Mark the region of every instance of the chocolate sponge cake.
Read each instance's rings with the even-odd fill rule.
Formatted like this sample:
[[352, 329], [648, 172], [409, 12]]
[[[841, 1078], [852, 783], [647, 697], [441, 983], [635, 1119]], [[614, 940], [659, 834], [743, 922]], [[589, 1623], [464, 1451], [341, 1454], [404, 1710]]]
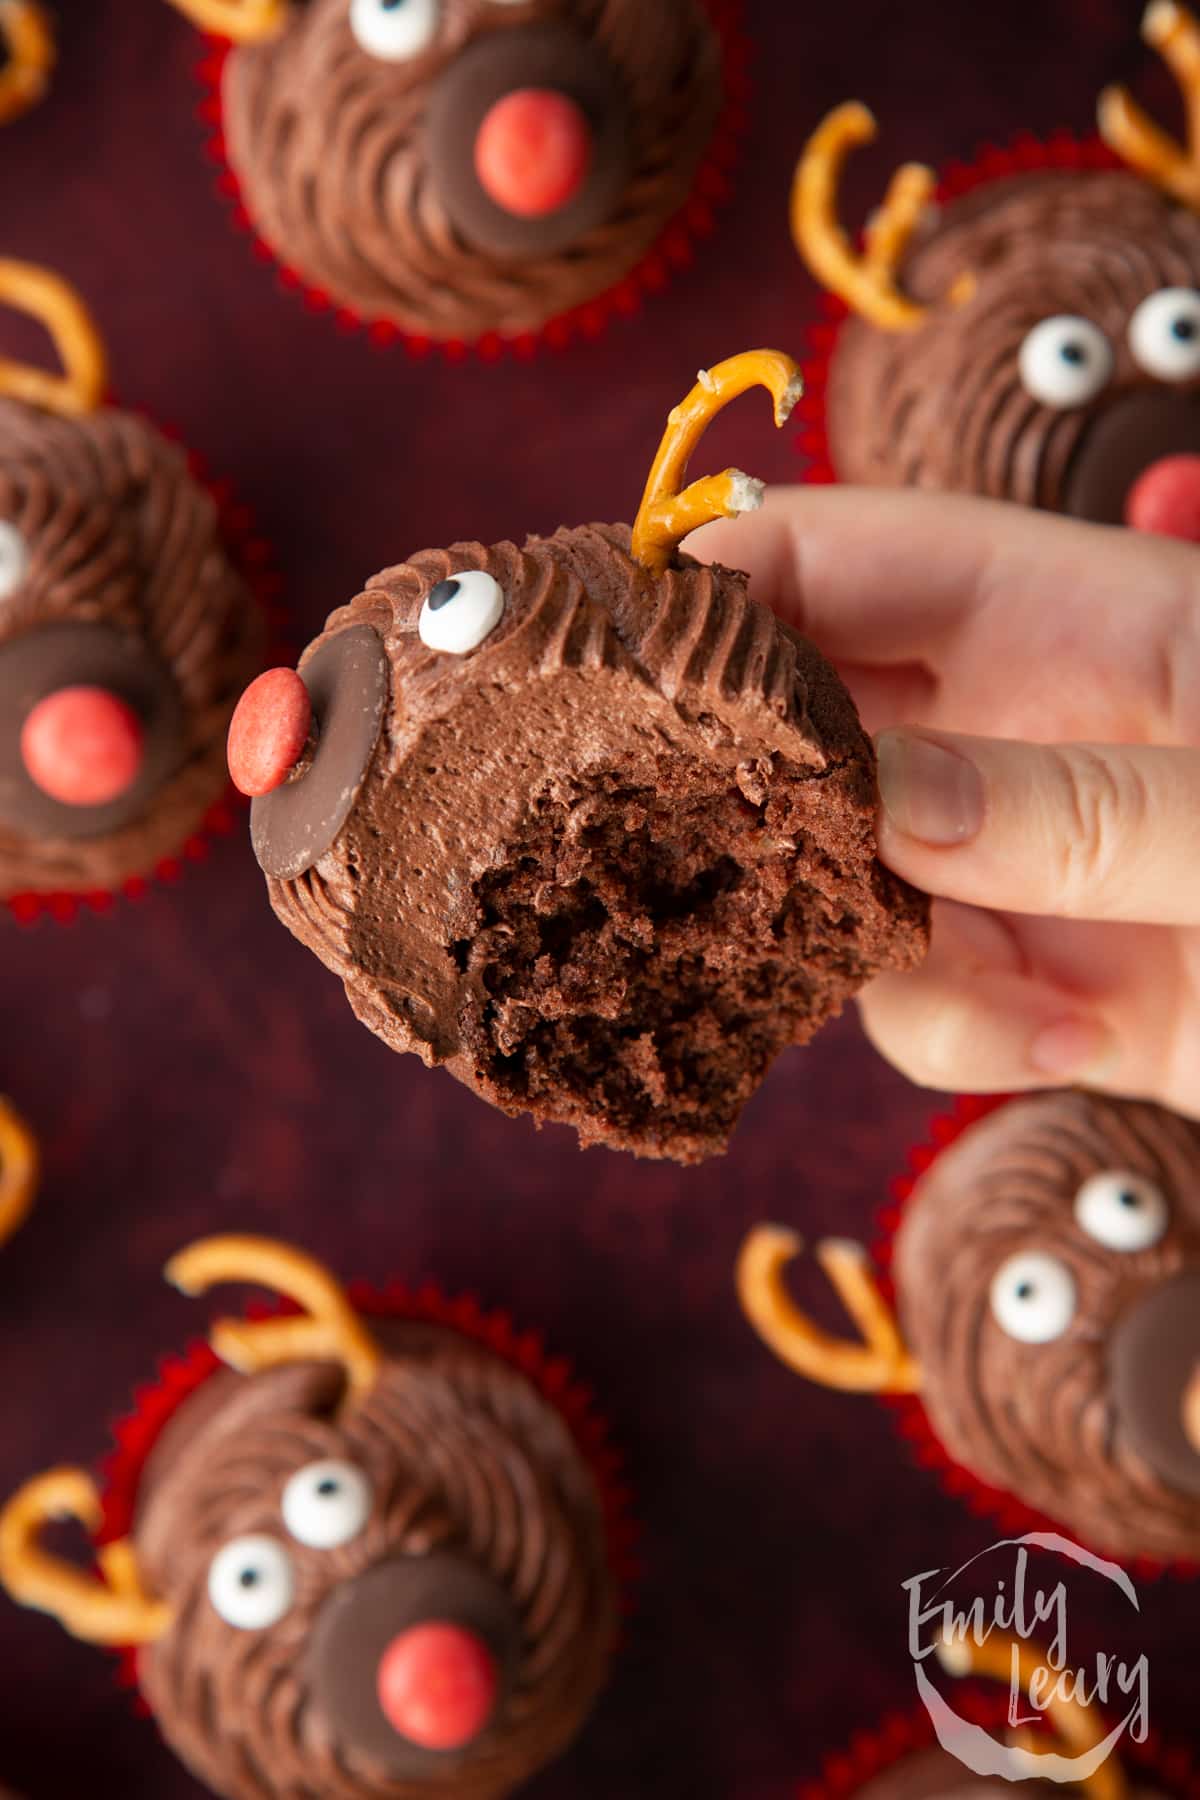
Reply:
[[[699, 564], [676, 549], [678, 533], [718, 511], [757, 504], [762, 488], [735, 472], [675, 494], [690, 446], [723, 400], [762, 380], [786, 416], [794, 365], [765, 352], [708, 374], [677, 414], [636, 528], [590, 525], [525, 542], [423, 552], [375, 577], [304, 654], [299, 681], [277, 671], [246, 694], [231, 734], [231, 769], [256, 797], [251, 832], [278, 917], [342, 979], [355, 1014], [391, 1046], [444, 1066], [504, 1111], [572, 1124], [583, 1141], [689, 1162], [719, 1152], [778, 1051], [809, 1038], [876, 971], [915, 964], [926, 946], [926, 903], [877, 863], [873, 830], [876, 796], [872, 749], [841, 680], [813, 647], [752, 598], [743, 573]], [[275, 762], [258, 780], [247, 745]]]

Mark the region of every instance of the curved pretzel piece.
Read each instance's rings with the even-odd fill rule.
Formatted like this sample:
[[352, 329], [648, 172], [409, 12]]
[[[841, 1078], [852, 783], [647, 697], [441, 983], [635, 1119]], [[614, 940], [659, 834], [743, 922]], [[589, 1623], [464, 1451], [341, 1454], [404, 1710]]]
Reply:
[[140, 1584], [133, 1545], [125, 1538], [97, 1551], [102, 1576], [98, 1579], [41, 1548], [41, 1531], [50, 1520], [76, 1519], [92, 1535], [102, 1524], [102, 1509], [94, 1483], [84, 1471], [65, 1466], [27, 1482], [0, 1512], [0, 1582], [16, 1602], [54, 1616], [71, 1635], [91, 1643], [113, 1646], [130, 1646], [150, 1643], [167, 1632], [175, 1616], [167, 1605], [149, 1597]]
[[0, 0], [0, 41], [6, 49], [8, 60], [0, 72], [0, 123], [10, 122], [35, 106], [45, 95], [56, 59], [55, 43], [48, 15], [37, 0]]
[[761, 350], [743, 353], [700, 373], [695, 388], [672, 413], [648, 480], [632, 534], [632, 554], [653, 576], [663, 575], [683, 537], [707, 522], [757, 509], [762, 504], [764, 484], [735, 469], [697, 481], [681, 492], [689, 461], [713, 418], [736, 398], [760, 385], [773, 395], [776, 426], [783, 427], [803, 393], [803, 384], [798, 365], [781, 351]]
[[279, 34], [286, 24], [291, 0], [168, 0], [175, 9], [204, 31], [223, 37], [236, 44], [250, 44], [262, 42]]
[[[958, 1679], [974, 1674], [1010, 1685], [1015, 1669], [1023, 1693], [1028, 1696], [1038, 1671], [1049, 1667], [1046, 1652], [1032, 1644], [994, 1633], [981, 1645], [967, 1637], [939, 1641], [935, 1650], [944, 1669]], [[1074, 1757], [1085, 1755], [1103, 1743], [1106, 1735], [1101, 1719], [1075, 1698], [1066, 1698], [1055, 1690], [1045, 1706], [1046, 1717], [1059, 1744]], [[1116, 1758], [1109, 1756], [1095, 1772], [1076, 1783], [1093, 1800], [1126, 1800], [1127, 1782]], [[1041, 1754], [1035, 1739], [1022, 1738], [1017, 1747]]]
[[861, 1343], [835, 1338], [803, 1314], [788, 1293], [784, 1278], [787, 1267], [803, 1250], [801, 1237], [786, 1228], [765, 1224], [752, 1230], [742, 1246], [735, 1275], [742, 1309], [760, 1337], [789, 1368], [821, 1385], [845, 1391], [881, 1393], [915, 1393], [920, 1387], [920, 1368], [905, 1346], [893, 1314], [879, 1290], [863, 1247], [848, 1240], [825, 1240], [816, 1246], [816, 1257], [863, 1338]]
[[[933, 172], [922, 164], [904, 164], [892, 178], [882, 207], [866, 227], [864, 252], [859, 256], [838, 219], [838, 184], [848, 153], [874, 141], [879, 127], [871, 112], [859, 102], [848, 102], [834, 109], [814, 132], [797, 166], [791, 197], [791, 230], [798, 251], [816, 277], [854, 311], [883, 330], [898, 332], [916, 330], [928, 317], [928, 308], [907, 298], [898, 287], [895, 277], [912, 237], [930, 203], [937, 182]], [[963, 274], [948, 295], [951, 304], [964, 304], [975, 290], [973, 277]]]
[[29, 1129], [11, 1106], [0, 1097], [0, 1243], [4, 1242], [20, 1225], [28, 1214], [37, 1189], [40, 1161], [37, 1143]]
[[37, 266], [0, 257], [0, 302], [38, 318], [51, 335], [65, 371], [60, 377], [39, 368], [0, 357], [0, 394], [67, 415], [78, 415], [92, 410], [100, 404], [107, 384], [106, 355], [97, 329], [79, 294], [61, 278]]
[[1111, 87], [1103, 91], [1098, 106], [1099, 131], [1106, 142], [1126, 162], [1182, 203], [1200, 211], [1200, 22], [1175, 0], [1154, 0], [1143, 16], [1142, 31], [1145, 41], [1163, 57], [1180, 85], [1186, 104], [1188, 145], [1186, 149], [1150, 120], [1124, 87]]
[[295, 1248], [267, 1238], [227, 1235], [200, 1240], [176, 1255], [166, 1267], [167, 1279], [187, 1295], [196, 1295], [221, 1282], [253, 1283], [272, 1289], [304, 1306], [307, 1316], [254, 1321], [222, 1319], [210, 1331], [210, 1342], [220, 1358], [234, 1369], [247, 1374], [302, 1360], [337, 1361], [344, 1367], [351, 1399], [362, 1398], [375, 1383], [381, 1359], [379, 1348], [337, 1282], [321, 1264]]

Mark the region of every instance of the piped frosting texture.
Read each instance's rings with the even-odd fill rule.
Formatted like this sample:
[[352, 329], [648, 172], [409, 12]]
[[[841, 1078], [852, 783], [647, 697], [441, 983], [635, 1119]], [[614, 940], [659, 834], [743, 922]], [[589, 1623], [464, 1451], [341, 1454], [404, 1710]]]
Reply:
[[[948, 1454], [983, 1480], [1066, 1525], [1091, 1546], [1119, 1555], [1194, 1560], [1200, 1555], [1200, 1501], [1165, 1478], [1133, 1445], [1129, 1414], [1118, 1403], [1113, 1364], [1124, 1325], [1140, 1309], [1153, 1307], [1172, 1281], [1200, 1266], [1200, 1132], [1193, 1124], [1154, 1106], [1062, 1093], [1011, 1103], [974, 1125], [942, 1153], [914, 1190], [897, 1236], [894, 1269], [902, 1330], [922, 1369], [922, 1401]], [[1052, 1342], [1022, 1342], [1002, 1328], [991, 1303], [992, 1282], [1008, 1259], [1029, 1251], [1055, 1260], [1074, 1290], [1070, 1322]], [[1107, 1172], [1145, 1178], [1164, 1196], [1170, 1220], [1158, 1240], [1140, 1249], [1114, 1251], [1085, 1229], [1076, 1214], [1077, 1197], [1086, 1181]], [[1142, 1397], [1150, 1408], [1154, 1385]]]
[[[333, 616], [300, 668], [351, 626], [378, 632], [391, 668], [391, 696], [378, 741], [344, 825], [299, 877], [270, 882], [271, 903], [285, 924], [342, 978], [355, 1013], [392, 1046], [440, 1063], [505, 1110], [574, 1124], [583, 1139], [691, 1161], [718, 1151], [778, 1050], [808, 1037], [878, 968], [910, 966], [925, 950], [926, 905], [875, 860], [873, 756], [845, 689], [814, 649], [749, 597], [745, 576], [682, 559], [656, 581], [630, 559], [627, 527], [590, 526], [527, 542], [425, 552], [377, 577], [356, 601]], [[470, 571], [488, 578], [505, 596], [500, 621], [469, 654], [440, 654], [422, 641], [421, 617], [440, 585]], [[271, 825], [271, 797], [255, 803], [256, 843]]]
[[[344, 1405], [337, 1371], [329, 1365], [299, 1364], [251, 1378], [217, 1374], [177, 1413], [153, 1454], [140, 1491], [135, 1541], [142, 1573], [179, 1611], [174, 1629], [140, 1655], [140, 1682], [167, 1739], [198, 1776], [230, 1800], [413, 1800], [428, 1794], [453, 1794], [457, 1800], [500, 1800], [562, 1750], [580, 1726], [605, 1675], [614, 1633], [614, 1603], [597, 1491], [563, 1423], [521, 1376], [485, 1352], [433, 1327], [389, 1327], [383, 1372], [364, 1402]], [[451, 1557], [494, 1585], [516, 1612], [518, 1639], [499, 1711], [481, 1738], [460, 1752], [423, 1754], [399, 1743], [393, 1756], [365, 1750], [338, 1733], [322, 1703], [322, 1668], [312, 1654], [325, 1609], [365, 1576], [404, 1558], [413, 1569], [439, 1556]], [[248, 1535], [266, 1535], [282, 1545], [294, 1571], [294, 1600], [286, 1615], [264, 1631], [240, 1630], [224, 1622], [207, 1597], [208, 1569], [221, 1546]], [[366, 1476], [373, 1502], [362, 1530], [337, 1548], [317, 1549], [296, 1542], [283, 1524], [280, 1496], [297, 1471], [331, 1459], [352, 1465]]]
[[[472, 340], [488, 332], [524, 333], [610, 289], [630, 271], [684, 204], [716, 124], [723, 94], [717, 38], [698, 0], [534, 0], [515, 8], [469, 0], [432, 8], [432, 35], [415, 54], [393, 60], [370, 54], [354, 35], [345, 0], [309, 0], [275, 42], [235, 49], [226, 63], [223, 90], [227, 151], [257, 229], [281, 260], [344, 307], [421, 335]], [[615, 133], [628, 167], [598, 220], [581, 204], [579, 233], [566, 242], [502, 253], [471, 238], [470, 209], [455, 198], [471, 181], [471, 147], [481, 123], [467, 96], [462, 103], [462, 153], [443, 154], [455, 117], [437, 116], [437, 145], [431, 142], [430, 113], [440, 86], [455, 79], [460, 58], [489, 50], [513, 62], [512, 88], [522, 86], [519, 37], [534, 28], [557, 29], [574, 48], [562, 77], [570, 93], [573, 65], [585, 90], [601, 71], [621, 113]]]
[[[22, 651], [20, 681], [26, 680], [24, 652], [48, 628], [71, 627], [82, 643], [88, 626], [103, 627], [106, 641], [124, 644], [178, 718], [175, 747], [160, 782], [137, 817], [90, 835], [87, 822], [63, 836], [0, 818], [0, 893], [105, 888], [150, 871], [159, 859], [178, 850], [226, 785], [224, 737], [236, 697], [256, 664], [263, 627], [260, 611], [221, 543], [214, 501], [189, 474], [184, 453], [135, 416], [109, 410], [70, 420], [0, 399], [0, 518], [20, 552], [20, 573], [0, 600], [0, 682], [8, 652]], [[81, 679], [71, 652], [48, 687], [64, 686]], [[10, 722], [31, 697], [22, 690], [10, 695]]]
[[[839, 336], [830, 377], [827, 430], [838, 478], [861, 484], [919, 487], [976, 494], [1053, 510], [1067, 510], [1071, 468], [1096, 420], [1129, 394], [1164, 390], [1139, 367], [1129, 346], [1129, 326], [1139, 303], [1165, 287], [1200, 287], [1200, 220], [1133, 173], [1042, 172], [985, 185], [951, 204], [919, 236], [901, 271], [904, 290], [930, 307], [925, 321], [913, 332], [885, 332], [852, 318]], [[1112, 381], [1088, 404], [1058, 410], [1039, 403], [1021, 382], [1021, 343], [1040, 321], [1061, 315], [1085, 318], [1106, 334], [1115, 358]], [[967, 272], [975, 281], [968, 303], [956, 306], [948, 298], [956, 280]], [[1195, 393], [1200, 380], [1169, 391]]]

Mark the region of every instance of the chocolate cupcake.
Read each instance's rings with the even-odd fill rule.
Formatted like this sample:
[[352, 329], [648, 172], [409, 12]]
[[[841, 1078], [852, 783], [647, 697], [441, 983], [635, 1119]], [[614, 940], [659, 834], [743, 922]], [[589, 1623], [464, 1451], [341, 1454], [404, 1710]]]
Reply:
[[818, 1246], [817, 1255], [864, 1338], [861, 1345], [837, 1342], [800, 1313], [785, 1290], [784, 1271], [801, 1246], [793, 1233], [770, 1226], [752, 1232], [741, 1255], [739, 1285], [744, 1309], [764, 1340], [796, 1371], [832, 1387], [917, 1397], [949, 1461], [1101, 1551], [1128, 1559], [1200, 1563], [1200, 1126], [1152, 1105], [1060, 1091], [1011, 1102], [979, 1116], [939, 1152], [915, 1181], [894, 1233], [894, 1313], [859, 1246], [834, 1240]]
[[[192, 1246], [170, 1264], [168, 1276], [187, 1293], [227, 1280], [262, 1282], [301, 1304], [304, 1315], [219, 1321], [210, 1338], [217, 1355], [165, 1368], [162, 1392], [141, 1397], [141, 1416], [125, 1428], [107, 1506], [82, 1470], [59, 1470], [32, 1482], [0, 1514], [0, 1578], [17, 1601], [48, 1611], [88, 1642], [136, 1645], [138, 1684], [165, 1738], [196, 1776], [229, 1800], [320, 1794], [322, 1800], [418, 1800], [425, 1795], [500, 1800], [564, 1750], [584, 1722], [608, 1669], [616, 1622], [612, 1518], [585, 1443], [598, 1435], [581, 1395], [523, 1344], [523, 1370], [514, 1367], [512, 1328], [465, 1308], [388, 1301], [353, 1303], [326, 1271], [299, 1252], [263, 1239], [217, 1237]], [[100, 1578], [59, 1561], [39, 1543], [44, 1521], [67, 1513], [96, 1532], [105, 1511], [122, 1536], [99, 1550]]]
[[56, 59], [55, 41], [48, 14], [37, 0], [0, 0], [0, 125], [16, 119], [36, 105], [45, 96]]
[[522, 337], [607, 296], [636, 269], [700, 189], [702, 215], [724, 180], [706, 161], [719, 140], [719, 165], [729, 162], [721, 35], [712, 13], [728, 28], [729, 0], [551, 0], [306, 0], [174, 0], [195, 21], [234, 40], [220, 71], [221, 145], [250, 223], [292, 278], [344, 313], [427, 339], [463, 341]]
[[[913, 164], [900, 170], [859, 254], [836, 221], [836, 184], [846, 152], [876, 135], [872, 116], [858, 104], [839, 107], [819, 128], [802, 159], [793, 194], [793, 225], [798, 247], [816, 276], [856, 315], [837, 333], [829, 368], [815, 370], [833, 468], [838, 479], [867, 485], [910, 486], [994, 497], [1086, 519], [1200, 539], [1200, 145], [1176, 147], [1118, 90], [1103, 96], [1099, 120], [1106, 147], [1022, 141], [1010, 157], [989, 154], [970, 180], [946, 184], [936, 208], [934, 174]], [[1190, 102], [1200, 96], [1200, 27], [1174, 0], [1154, 0], [1144, 30], [1178, 76]]]
[[[826, 1758], [822, 1779], [798, 1787], [796, 1800], [981, 1800], [1011, 1793], [1015, 1781], [1039, 1797], [1060, 1793], [1085, 1795], [1090, 1800], [1130, 1800], [1190, 1792], [1191, 1757], [1140, 1733], [1124, 1732], [1117, 1747], [1108, 1745], [1111, 1723], [1077, 1686], [1069, 1697], [1046, 1650], [1032, 1643], [1003, 1636], [993, 1626], [984, 1644], [969, 1635], [936, 1645], [938, 1661], [956, 1683], [948, 1699], [919, 1664], [918, 1679], [924, 1702], [912, 1713], [890, 1715], [876, 1731], [859, 1731], [845, 1751]], [[1007, 1689], [980, 1685], [981, 1678]]]
[[186, 453], [137, 416], [100, 405], [105, 382], [103, 349], [78, 296], [50, 274], [15, 262], [0, 262], [0, 300], [35, 314], [54, 335], [65, 364], [62, 377], [0, 360], [0, 868], [0, 898], [111, 891], [179, 851], [226, 789], [223, 740], [237, 694], [258, 663], [263, 626], [260, 608], [224, 547], [214, 498], [190, 474]]
[[4, 1243], [22, 1223], [31, 1208], [37, 1189], [40, 1159], [36, 1142], [28, 1127], [8, 1101], [0, 1095], [0, 1246]]
[[342, 979], [354, 1013], [389, 1045], [443, 1066], [503, 1111], [574, 1125], [582, 1141], [688, 1162], [719, 1152], [778, 1051], [806, 1040], [879, 969], [912, 967], [927, 946], [927, 904], [876, 860], [874, 755], [844, 685], [812, 646], [750, 597], [745, 575], [680, 555], [678, 539], [705, 519], [757, 506], [763, 488], [735, 470], [678, 493], [690, 453], [714, 413], [756, 383], [771, 389], [781, 422], [795, 397], [793, 363], [761, 351], [709, 371], [673, 417], [635, 527], [590, 525], [525, 542], [425, 551], [375, 577], [304, 654], [299, 675], [274, 670], [246, 693], [230, 731], [230, 767], [240, 788], [255, 795], [251, 834], [277, 916]]

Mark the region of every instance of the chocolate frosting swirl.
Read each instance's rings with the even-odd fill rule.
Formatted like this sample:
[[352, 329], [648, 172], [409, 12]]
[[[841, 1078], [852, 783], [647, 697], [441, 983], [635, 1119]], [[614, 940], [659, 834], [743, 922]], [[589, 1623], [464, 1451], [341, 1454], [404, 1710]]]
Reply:
[[[168, 770], [139, 815], [110, 829], [73, 828], [70, 835], [27, 829], [0, 817], [0, 894], [107, 888], [151, 870], [156, 861], [178, 849], [225, 787], [224, 739], [237, 694], [255, 668], [262, 631], [260, 612], [221, 544], [214, 501], [189, 475], [184, 453], [135, 416], [110, 410], [71, 420], [8, 400], [0, 400], [0, 519], [18, 531], [29, 561], [22, 581], [0, 604], [0, 687], [6, 646], [25, 645], [48, 628], [98, 626], [128, 642], [175, 715], [175, 743]], [[59, 686], [81, 679], [70, 655], [64, 657]], [[10, 695], [9, 720], [14, 718], [20, 697]]]
[[[229, 1800], [415, 1800], [427, 1794], [452, 1794], [456, 1800], [500, 1800], [563, 1750], [584, 1721], [605, 1676], [613, 1641], [616, 1611], [595, 1484], [563, 1422], [520, 1374], [486, 1351], [440, 1329], [411, 1325], [380, 1333], [388, 1351], [378, 1381], [362, 1402], [345, 1404], [336, 1367], [299, 1363], [256, 1376], [216, 1375], [175, 1415], [146, 1468], [133, 1537], [143, 1578], [177, 1609], [177, 1622], [166, 1636], [140, 1654], [140, 1683], [166, 1738], [196, 1775]], [[308, 1651], [323, 1606], [334, 1591], [394, 1557], [424, 1558], [451, 1551], [498, 1584], [514, 1607], [521, 1628], [516, 1663], [500, 1711], [482, 1737], [462, 1752], [427, 1754], [402, 1775], [338, 1737], [325, 1718]], [[235, 1537], [262, 1532], [284, 1543], [296, 1573], [294, 1606], [276, 1625], [263, 1631], [234, 1629], [219, 1617], [207, 1597], [207, 1569], [216, 1551]], [[279, 1508], [283, 1486], [299, 1469], [330, 1458], [351, 1462], [367, 1475], [375, 1501], [364, 1529], [339, 1549], [311, 1550], [288, 1536]]]
[[[1200, 219], [1133, 173], [1046, 172], [995, 182], [949, 205], [916, 241], [900, 273], [903, 289], [931, 308], [924, 323], [912, 332], [884, 332], [858, 318], [847, 323], [835, 348], [828, 402], [828, 435], [838, 477], [860, 484], [917, 487], [982, 495], [1051, 510], [1084, 510], [1070, 504], [1070, 477], [1095, 424], [1132, 394], [1197, 395], [1200, 380], [1164, 388], [1138, 366], [1128, 345], [1129, 321], [1140, 302], [1165, 287], [1200, 288]], [[1086, 406], [1058, 411], [1039, 403], [1023, 386], [1018, 366], [1021, 343], [1036, 324], [1055, 315], [1083, 316], [1104, 331], [1115, 354], [1115, 373], [1106, 391]], [[952, 306], [946, 296], [964, 271], [975, 277], [975, 293], [966, 305]]]
[[[424, 552], [376, 577], [352, 604], [335, 614], [300, 666], [348, 628], [371, 626], [391, 664], [391, 696], [376, 748], [344, 826], [298, 878], [270, 881], [270, 900], [281, 920], [341, 978], [355, 1013], [388, 1044], [443, 1065], [502, 1109], [571, 1123], [585, 1140], [688, 1161], [719, 1151], [745, 1102], [785, 1044], [804, 1041], [876, 970], [913, 965], [926, 946], [926, 904], [878, 864], [874, 843], [875, 780], [871, 748], [838, 677], [812, 647], [750, 598], [744, 575], [683, 560], [655, 582], [629, 556], [629, 528], [594, 525], [527, 542]], [[431, 652], [416, 630], [423, 601], [437, 583], [468, 570], [485, 570], [505, 595], [501, 623], [470, 656]], [[270, 799], [255, 803], [255, 841], [270, 833]]]
[[[1113, 1345], [1123, 1321], [1183, 1271], [1200, 1267], [1200, 1127], [1152, 1105], [1061, 1092], [1010, 1104], [975, 1125], [943, 1152], [915, 1189], [896, 1239], [895, 1274], [902, 1329], [922, 1371], [922, 1399], [948, 1453], [986, 1483], [1011, 1492], [1099, 1548], [1118, 1554], [1187, 1559], [1200, 1557], [1200, 1500], [1173, 1487], [1135, 1449], [1113, 1389]], [[1067, 1267], [1078, 1291], [1075, 1318], [1060, 1338], [1044, 1344], [1021, 1343], [1004, 1332], [988, 1305], [992, 1277], [1010, 1255], [1029, 1249], [1050, 1253]], [[1170, 1205], [1170, 1227], [1153, 1247], [1131, 1253], [1107, 1249], [1082, 1229], [1073, 1207], [1083, 1181], [1105, 1170], [1148, 1176]]]
[[[279, 258], [344, 306], [426, 336], [472, 339], [489, 332], [522, 334], [606, 291], [631, 270], [686, 201], [722, 104], [717, 38], [698, 0], [530, 0], [514, 9], [478, 0], [446, 0], [430, 48], [405, 61], [384, 61], [362, 48], [350, 28], [347, 0], [308, 0], [275, 41], [230, 52], [223, 89], [227, 151], [257, 229]], [[440, 85], [454, 79], [457, 61], [487, 39], [512, 64], [513, 88], [521, 86], [521, 34], [545, 25], [558, 26], [576, 47], [563, 72], [570, 92], [572, 60], [583, 74], [605, 69], [626, 116], [620, 135], [629, 166], [617, 200], [568, 243], [506, 256], [480, 247], [455, 221], [454, 186], [464, 180], [431, 154], [428, 113]], [[462, 129], [473, 137], [479, 123], [468, 111]]]

